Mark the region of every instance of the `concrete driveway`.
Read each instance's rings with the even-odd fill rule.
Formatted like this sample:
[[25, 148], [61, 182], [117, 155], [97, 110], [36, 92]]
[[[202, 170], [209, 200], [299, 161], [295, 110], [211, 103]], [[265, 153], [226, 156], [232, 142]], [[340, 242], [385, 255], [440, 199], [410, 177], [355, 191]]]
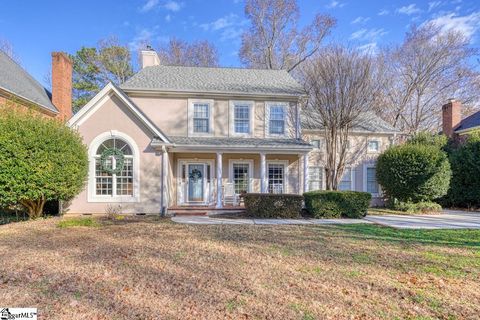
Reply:
[[368, 216], [364, 219], [368, 221], [382, 225], [396, 228], [415, 229], [480, 229], [480, 212], [469, 212], [448, 210], [444, 210], [444, 213], [436, 215], [412, 215], [414, 216], [401, 215]]

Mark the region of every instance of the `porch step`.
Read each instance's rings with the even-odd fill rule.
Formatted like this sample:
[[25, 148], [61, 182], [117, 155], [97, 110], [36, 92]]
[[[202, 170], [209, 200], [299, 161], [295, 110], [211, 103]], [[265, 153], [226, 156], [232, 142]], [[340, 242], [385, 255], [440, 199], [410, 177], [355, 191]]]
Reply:
[[207, 211], [197, 211], [191, 210], [187, 211], [179, 210], [170, 210], [170, 213], [174, 216], [205, 216], [207, 215]]
[[230, 213], [244, 212], [246, 208], [237, 206], [238, 207], [229, 206], [221, 208], [217, 208], [213, 206], [174, 206], [167, 209], [172, 215], [185, 216], [203, 216], [216, 213], [227, 213], [232, 212]]

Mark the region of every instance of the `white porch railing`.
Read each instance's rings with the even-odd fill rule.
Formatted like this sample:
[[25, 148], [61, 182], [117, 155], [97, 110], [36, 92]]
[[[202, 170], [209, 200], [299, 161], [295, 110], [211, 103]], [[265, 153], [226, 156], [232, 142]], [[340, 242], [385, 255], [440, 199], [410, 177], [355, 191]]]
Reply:
[[[200, 204], [210, 205], [214, 204], [215, 190], [214, 183], [208, 180], [204, 185], [203, 196], [203, 200]], [[179, 180], [177, 185], [178, 203], [180, 205], [191, 203], [188, 199], [188, 182], [183, 179]], [[199, 202], [192, 202], [195, 203]]]

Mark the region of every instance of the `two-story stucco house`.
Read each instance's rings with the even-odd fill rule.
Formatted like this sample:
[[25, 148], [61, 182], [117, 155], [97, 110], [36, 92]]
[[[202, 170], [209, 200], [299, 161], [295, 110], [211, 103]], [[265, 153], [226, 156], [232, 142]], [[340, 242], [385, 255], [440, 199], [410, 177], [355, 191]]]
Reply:
[[[339, 190], [347, 190], [368, 192], [372, 194], [372, 205], [383, 205], [381, 188], [378, 183], [376, 177], [376, 161], [379, 154], [397, 141], [397, 135], [401, 133], [389, 124], [371, 112], [368, 112], [359, 116], [351, 131], [348, 140], [346, 162], [346, 168], [339, 185]], [[302, 127], [302, 137], [313, 145], [313, 150], [309, 153], [306, 179], [308, 190], [325, 190], [325, 145], [323, 128], [304, 119]]]
[[234, 193], [251, 192], [302, 193], [306, 189], [304, 177], [308, 154], [312, 149], [311, 145], [301, 139], [299, 100], [305, 96], [303, 89], [286, 71], [231, 68], [213, 68], [162, 66], [155, 51], [146, 50], [141, 53], [142, 69], [119, 88], [110, 83], [104, 88], [68, 122], [69, 126], [77, 128], [89, 150], [90, 166], [87, 188], [69, 204], [68, 213], [104, 213], [110, 205], [120, 205], [123, 212], [156, 214], [189, 206], [206, 206], [210, 208], [223, 208]]

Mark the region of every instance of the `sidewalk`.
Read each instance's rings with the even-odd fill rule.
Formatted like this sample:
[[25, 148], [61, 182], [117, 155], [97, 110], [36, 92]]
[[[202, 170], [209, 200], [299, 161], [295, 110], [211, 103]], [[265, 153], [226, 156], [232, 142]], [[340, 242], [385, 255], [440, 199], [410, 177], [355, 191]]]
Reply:
[[321, 225], [344, 224], [371, 223], [371, 222], [361, 219], [252, 219], [237, 219], [215, 218], [211, 218], [208, 216], [178, 216], [170, 218], [176, 223], [210, 225], [254, 225]]

